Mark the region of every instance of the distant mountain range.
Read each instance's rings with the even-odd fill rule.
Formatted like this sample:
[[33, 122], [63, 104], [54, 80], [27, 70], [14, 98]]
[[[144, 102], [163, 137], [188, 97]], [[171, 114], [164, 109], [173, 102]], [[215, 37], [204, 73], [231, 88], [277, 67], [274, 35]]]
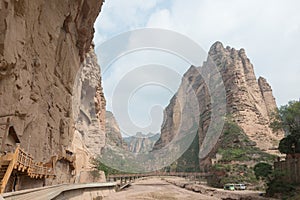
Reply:
[[121, 132], [117, 122], [112, 112], [108, 111], [106, 111], [106, 131], [107, 143], [111, 146], [119, 147], [125, 150], [135, 153], [143, 153], [151, 151], [154, 145], [160, 137], [159, 133], [156, 134], [152, 133], [144, 134], [140, 132], [139, 132], [135, 134], [137, 135], [128, 137], [122, 138]]
[[128, 150], [134, 153], [142, 153], [151, 151], [153, 147], [156, 142], [160, 137], [160, 135], [158, 132], [157, 134], [149, 133], [145, 135], [140, 132], [139, 132], [135, 135], [137, 136], [132, 136], [124, 138], [123, 139], [128, 145]]

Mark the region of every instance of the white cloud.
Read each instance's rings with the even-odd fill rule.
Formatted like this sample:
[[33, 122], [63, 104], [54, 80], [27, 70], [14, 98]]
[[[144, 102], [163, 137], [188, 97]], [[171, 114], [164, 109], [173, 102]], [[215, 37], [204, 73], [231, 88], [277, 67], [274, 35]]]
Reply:
[[172, 28], [172, 21], [170, 11], [166, 9], [161, 9], [163, 10], [159, 10], [150, 16], [149, 21], [148, 19], [147, 27], [155, 28], [159, 28], [170, 29]]
[[300, 2], [295, 0], [284, 1], [276, 0], [268, 0], [262, 1], [256, 0], [246, 1], [232, 0], [228, 1], [216, 0], [189, 1], [189, 3], [179, 0], [174, 0], [168, 11], [164, 10], [158, 10], [150, 16], [147, 24], [150, 27], [168, 28], [185, 34], [200, 44], [207, 50], [217, 40], [221, 41], [225, 44], [236, 48], [245, 48], [255, 67], [256, 74], [265, 76], [270, 82], [273, 87], [274, 93], [279, 104], [285, 104], [291, 99], [297, 99], [299, 94], [300, 76], [298, 69], [300, 68], [298, 48], [300, 44], [300, 15], [299, 10], [300, 6]]
[[[224, 45], [228, 45], [237, 48], [245, 48], [248, 55], [254, 65], [257, 76], [264, 76], [270, 83], [273, 89], [277, 101], [280, 105], [285, 104], [292, 99], [299, 99], [300, 89], [300, 59], [299, 55], [300, 37], [300, 1], [296, 0], [289, 0], [285, 1], [279, 0], [246, 0], [242, 1], [238, 0], [192, 0], [188, 1], [176, 0], [171, 1], [163, 0], [153, 0], [149, 1], [135, 0], [126, 1], [122, 0], [110, 0], [105, 2], [100, 15], [95, 25], [96, 32], [95, 37], [96, 46], [102, 41], [122, 32], [132, 30], [136, 28], [151, 27], [173, 30], [189, 37], [198, 43], [207, 51], [215, 41], [221, 41]], [[165, 61], [167, 65], [172, 66], [178, 69], [183, 66], [187, 67], [185, 63], [179, 59], [165, 57], [165, 54], [152, 56], [145, 54], [140, 54], [120, 60], [110, 73], [105, 74], [103, 77], [105, 93], [109, 108], [112, 99], [111, 94], [117, 82], [126, 74], [136, 66], [147, 63], [156, 58], [161, 62]], [[135, 96], [135, 103], [137, 100], [148, 101], [140, 96]], [[133, 118], [141, 117], [143, 116], [136, 114]], [[147, 102], [138, 106], [145, 107]], [[154, 38], [161, 41], [164, 38]], [[129, 39], [129, 45], [134, 45]], [[148, 40], [154, 40], [150, 36]], [[136, 43], [140, 41], [133, 41]]]
[[[118, 59], [103, 73], [102, 71], [104, 92], [107, 102], [107, 109], [113, 111], [123, 133], [130, 134], [132, 135], [140, 131], [145, 133], [152, 132], [157, 132], [160, 128], [162, 120], [162, 109], [157, 110], [158, 107], [165, 108], [169, 103], [169, 101], [178, 88], [181, 81], [181, 74], [184, 73], [189, 66], [189, 64], [180, 58], [172, 54], [151, 50], [143, 50], [141, 51], [133, 52]], [[124, 105], [121, 109], [115, 106], [117, 101], [118, 106], [119, 105], [128, 103], [128, 106]], [[149, 68], [155, 68], [149, 71]], [[130, 117], [129, 119], [127, 113]]]
[[99, 16], [95, 24], [96, 34], [96, 39], [98, 43], [103, 42], [103, 40], [97, 40], [97, 36], [101, 36], [106, 39], [107, 38], [120, 33], [140, 27], [143, 27], [148, 18], [151, 13], [152, 9], [153, 9], [163, 0], [153, 0], [149, 1], [139, 0], [132, 0], [128, 1], [120, 0], [108, 0], [110, 1], [105, 1]]

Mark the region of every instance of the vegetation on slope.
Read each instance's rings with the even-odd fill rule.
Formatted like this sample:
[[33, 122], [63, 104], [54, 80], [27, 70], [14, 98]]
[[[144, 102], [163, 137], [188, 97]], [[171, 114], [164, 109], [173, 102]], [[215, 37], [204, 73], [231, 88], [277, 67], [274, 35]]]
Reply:
[[292, 153], [300, 153], [300, 101], [292, 101], [285, 105], [280, 107], [273, 115], [272, 123], [271, 124], [271, 128], [275, 131], [280, 130], [284, 130], [287, 136], [280, 141], [279, 148], [280, 152], [287, 154]]
[[[106, 177], [109, 175], [117, 174], [121, 173], [121, 172], [108, 166], [101, 162], [100, 158], [94, 158], [96, 159], [92, 159], [92, 163], [95, 171], [102, 171], [104, 172]], [[97, 174], [96, 172], [95, 174]]]
[[[286, 133], [286, 137], [281, 140], [279, 144], [279, 150], [281, 153], [290, 154], [300, 153], [300, 101], [292, 101], [285, 105], [280, 107], [274, 114], [272, 119], [271, 128], [275, 131], [283, 129]], [[285, 178], [286, 174], [286, 171], [273, 171], [270, 179], [268, 183], [267, 194], [272, 197], [279, 197], [282, 199], [286, 199], [293, 200], [300, 199], [300, 187], [299, 183], [293, 183], [287, 182]]]
[[240, 162], [247, 161], [260, 162], [264, 161], [266, 162], [270, 162], [274, 160], [274, 156], [271, 155], [262, 151], [258, 148], [255, 146], [255, 142], [250, 141], [248, 137], [247, 136], [237, 124], [231, 121], [227, 121], [225, 125], [224, 131], [221, 140], [222, 141], [217, 153], [221, 155], [222, 157], [220, 161], [220, 162], [227, 163], [225, 162], [240, 161]]
[[173, 162], [173, 166], [169, 168], [172, 169], [173, 167], [173, 171], [182, 172], [198, 172], [199, 170], [199, 156], [198, 158], [199, 150], [199, 138], [197, 133], [193, 141], [189, 147], [178, 160], [174, 163]]
[[[246, 183], [252, 185], [262, 185], [255, 175], [253, 167], [257, 163], [261, 162], [268, 163], [272, 163], [276, 157], [262, 151], [255, 146], [255, 142], [250, 141], [246, 134], [242, 130], [236, 123], [228, 119], [224, 127], [223, 133], [220, 139], [220, 145], [217, 151], [217, 155], [219, 155], [220, 159], [218, 159], [217, 164], [212, 166], [212, 171], [216, 175], [208, 182], [213, 186], [217, 187], [221, 187], [227, 183]], [[230, 117], [227, 118], [230, 119]]]

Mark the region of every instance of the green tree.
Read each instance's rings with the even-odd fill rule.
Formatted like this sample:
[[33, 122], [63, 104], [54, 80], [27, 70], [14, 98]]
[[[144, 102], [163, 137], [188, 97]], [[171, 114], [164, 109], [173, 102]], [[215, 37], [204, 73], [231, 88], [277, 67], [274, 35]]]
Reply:
[[96, 158], [91, 160], [93, 161], [91, 162], [93, 165], [94, 169], [98, 171], [103, 171], [107, 177], [107, 175], [117, 174], [121, 172], [108, 166], [101, 162], [100, 158]]
[[282, 153], [300, 153], [300, 102], [296, 101], [292, 101], [285, 105], [280, 107], [273, 115], [271, 124], [271, 128], [275, 131], [282, 130], [282, 128], [285, 132], [287, 136], [280, 141], [279, 147], [279, 151]]
[[271, 165], [267, 163], [259, 163], [254, 166], [254, 170], [256, 178], [259, 179], [261, 178], [265, 180], [269, 180], [271, 179], [272, 171], [273, 173], [272, 165]]
[[290, 134], [300, 134], [300, 101], [292, 101], [285, 105], [280, 107], [273, 115], [272, 120], [271, 127], [274, 131], [282, 129], [289, 135]]
[[278, 148], [281, 153], [290, 154], [295, 153], [299, 153], [300, 151], [300, 141], [299, 136], [292, 134], [291, 134], [282, 139], [279, 144], [279, 148]]

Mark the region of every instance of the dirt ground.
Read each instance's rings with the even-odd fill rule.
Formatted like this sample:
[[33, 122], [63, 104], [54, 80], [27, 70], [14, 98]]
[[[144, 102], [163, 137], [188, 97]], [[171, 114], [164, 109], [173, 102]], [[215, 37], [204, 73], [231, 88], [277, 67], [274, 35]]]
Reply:
[[[213, 200], [232, 199], [267, 200], [272, 200], [269, 198], [264, 198], [258, 195], [262, 192], [256, 191], [245, 190], [241, 191], [229, 191], [221, 189], [212, 188], [201, 184], [195, 185], [190, 181], [183, 178], [175, 177], [148, 177], [150, 178], [139, 179], [128, 188], [116, 193], [111, 194], [109, 197], [104, 198], [104, 200]], [[191, 189], [187, 189], [189, 186], [195, 187], [202, 191], [200, 192], [195, 192]], [[187, 184], [182, 188], [182, 183]]]
[[164, 181], [159, 178], [148, 178], [150, 179], [140, 180], [134, 183], [128, 188], [122, 191], [113, 194], [108, 197], [104, 198], [104, 200], [184, 200], [218, 200], [221, 198], [212, 197], [193, 192], [173, 185], [168, 183]]

